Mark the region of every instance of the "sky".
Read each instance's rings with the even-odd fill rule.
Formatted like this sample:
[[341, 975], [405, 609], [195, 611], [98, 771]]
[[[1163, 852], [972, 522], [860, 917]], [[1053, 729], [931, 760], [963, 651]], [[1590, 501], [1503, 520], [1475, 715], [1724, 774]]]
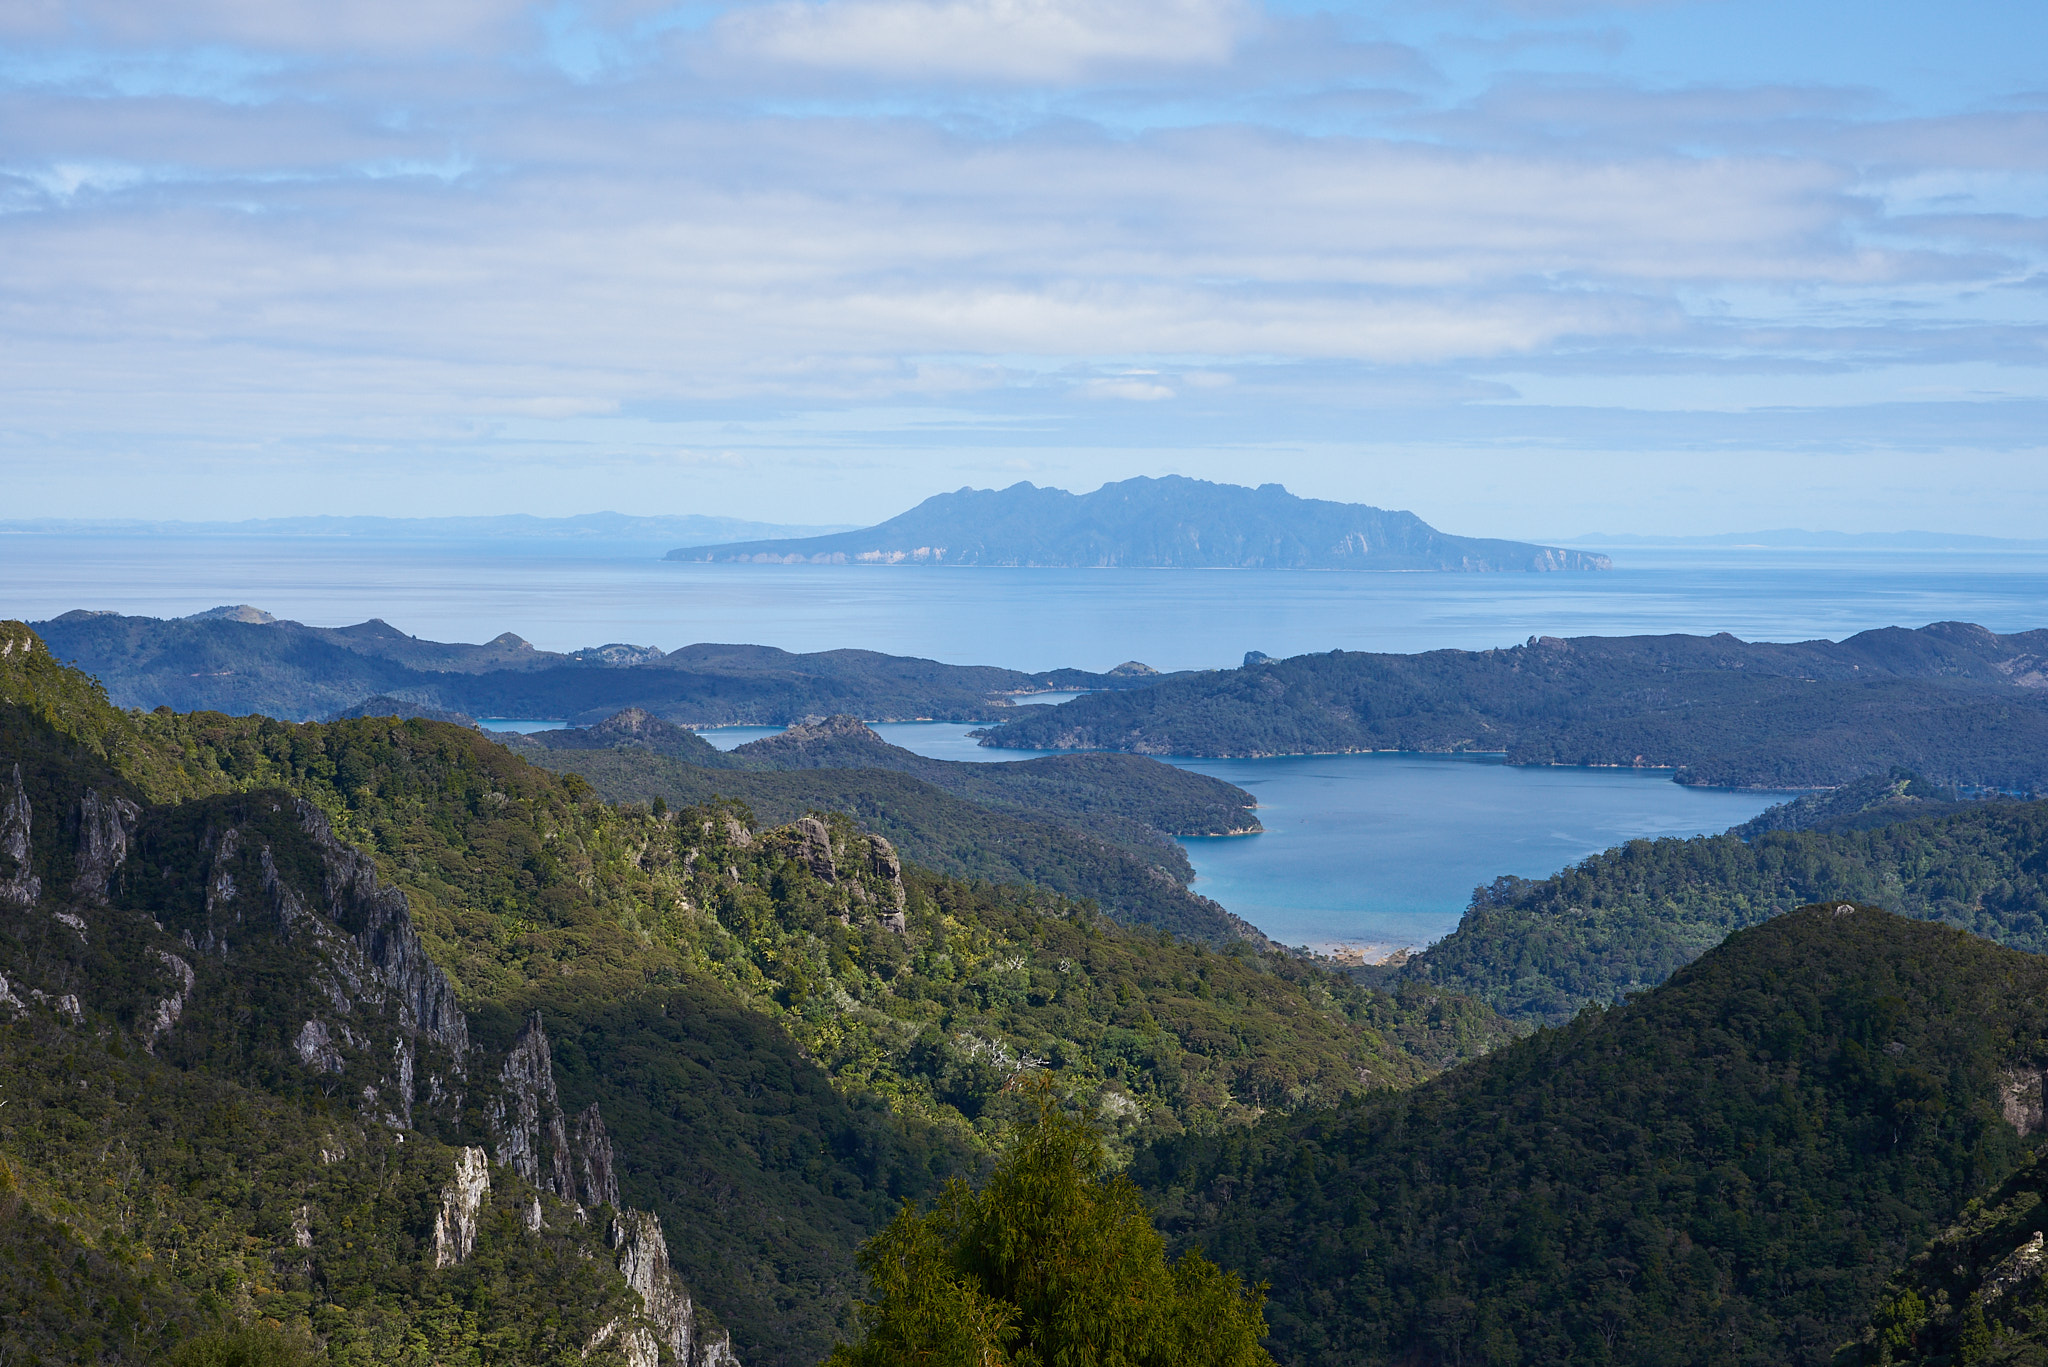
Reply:
[[1329, 6], [1283, 0], [547, 0], [0, 0], [0, 517], [230, 518], [310, 514], [701, 513], [833, 525], [882, 519], [939, 490], [1030, 482], [1084, 491], [1116, 478], [1177, 473], [1413, 510], [1449, 532], [1498, 536], [1920, 528], [2039, 538], [2048, 522], [2048, 6], [2035, 1], [1457, 0]]

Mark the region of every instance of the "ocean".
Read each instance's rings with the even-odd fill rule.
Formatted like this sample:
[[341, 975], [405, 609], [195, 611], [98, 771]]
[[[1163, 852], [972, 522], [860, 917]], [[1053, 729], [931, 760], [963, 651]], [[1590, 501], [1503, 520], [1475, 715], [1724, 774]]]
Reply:
[[672, 648], [694, 642], [747, 642], [805, 652], [846, 647], [1032, 670], [1071, 666], [1100, 670], [1134, 659], [1163, 670], [1235, 666], [1249, 649], [1279, 656], [1334, 649], [1406, 651], [1510, 645], [1530, 636], [1728, 631], [1747, 639], [1837, 638], [1868, 628], [1962, 618], [2005, 632], [2048, 624], [2048, 553], [1617, 549], [1612, 573], [1490, 575], [1237, 571], [1094, 571], [694, 565], [641, 556], [584, 554], [512, 555], [492, 546], [244, 539], [133, 539], [0, 535], [0, 612], [33, 620], [81, 607], [166, 617], [242, 602], [315, 625], [348, 625], [374, 616], [427, 639], [481, 641], [510, 630], [543, 648], [563, 650], [618, 641]]
[[[591, 552], [510, 555], [497, 546], [168, 538], [146, 540], [0, 535], [0, 615], [35, 620], [80, 607], [168, 617], [240, 602], [308, 623], [341, 626], [376, 616], [424, 638], [481, 641], [510, 630], [544, 648], [563, 650], [618, 641], [674, 647], [698, 641], [753, 642], [801, 652], [849, 647], [1034, 670], [1068, 665], [1099, 670], [1133, 659], [1163, 670], [1236, 666], [1248, 649], [1279, 656], [1337, 648], [1400, 651], [1509, 645], [1535, 635], [1729, 632], [1749, 640], [1838, 638], [1869, 628], [1966, 619], [2005, 632], [2048, 626], [2048, 552], [1617, 549], [1612, 573], [1560, 575], [1456, 575], [1217, 571], [1082, 571], [694, 565]], [[1627, 838], [1718, 832], [1787, 795], [1685, 789], [1658, 772], [1512, 768], [1487, 757], [1351, 756], [1242, 761], [1174, 760], [1242, 785], [1259, 797], [1265, 836], [1186, 842], [1202, 890], [1287, 944], [1375, 949], [1424, 944], [1453, 928], [1473, 887], [1505, 872], [1537, 877]], [[897, 745], [946, 758], [1014, 758], [974, 746], [960, 726], [914, 724], [880, 728]]]

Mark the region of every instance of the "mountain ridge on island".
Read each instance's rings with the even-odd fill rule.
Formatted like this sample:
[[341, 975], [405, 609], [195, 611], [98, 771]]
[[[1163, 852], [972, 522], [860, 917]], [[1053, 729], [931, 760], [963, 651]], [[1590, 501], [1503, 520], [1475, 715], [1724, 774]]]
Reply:
[[1252, 488], [1174, 476], [1113, 481], [1084, 496], [1022, 482], [1001, 490], [963, 489], [931, 497], [903, 514], [866, 529], [821, 536], [679, 548], [668, 553], [670, 560], [727, 563], [850, 564], [1057, 568], [1225, 568], [1412, 571], [1493, 571], [1598, 570], [1612, 568], [1605, 555], [1512, 541], [1453, 536], [1439, 531], [1409, 512], [1297, 497], [1275, 482]]

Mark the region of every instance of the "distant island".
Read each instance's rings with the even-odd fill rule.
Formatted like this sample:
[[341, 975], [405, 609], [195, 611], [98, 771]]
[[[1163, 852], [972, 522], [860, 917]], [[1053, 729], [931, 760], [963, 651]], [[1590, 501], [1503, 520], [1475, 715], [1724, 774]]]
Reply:
[[1200, 568], [1504, 572], [1611, 569], [1606, 555], [1511, 541], [1462, 537], [1440, 532], [1409, 512], [1297, 497], [1276, 483], [1247, 488], [1171, 475], [1114, 482], [1084, 496], [1022, 482], [1002, 490], [964, 489], [930, 498], [907, 512], [867, 529], [817, 536], [682, 547], [668, 553], [670, 560], [721, 563], [849, 564], [1067, 568]]

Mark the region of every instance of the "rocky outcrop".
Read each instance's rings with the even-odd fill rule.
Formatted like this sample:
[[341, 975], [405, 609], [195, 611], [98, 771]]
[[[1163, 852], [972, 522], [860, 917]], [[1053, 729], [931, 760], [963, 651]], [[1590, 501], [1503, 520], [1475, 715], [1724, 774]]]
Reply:
[[664, 1237], [658, 1219], [649, 1212], [624, 1211], [614, 1221], [610, 1231], [611, 1244], [619, 1253], [619, 1268], [642, 1301], [642, 1315], [658, 1341], [685, 1367], [739, 1367], [727, 1334], [708, 1335], [700, 1329], [700, 1317], [689, 1294], [670, 1268]]
[[885, 926], [900, 933], [906, 929], [907, 894], [902, 879], [902, 867], [900, 858], [892, 843], [880, 835], [870, 834], [868, 838], [869, 867], [874, 877], [883, 883], [893, 903], [894, 911], [881, 917]]
[[[739, 1367], [727, 1334], [705, 1332], [704, 1318], [669, 1265], [665, 1239], [658, 1219], [651, 1213], [626, 1209], [621, 1206], [613, 1149], [597, 1104], [587, 1108], [574, 1120], [572, 1141], [552, 1072], [552, 1050], [540, 1014], [531, 1014], [507, 1055], [499, 1077], [501, 1092], [484, 1106], [495, 1147], [495, 1160], [537, 1187], [572, 1205], [580, 1219], [588, 1208], [608, 1207], [615, 1213], [607, 1233], [610, 1246], [618, 1252], [620, 1270], [642, 1301], [640, 1315], [605, 1325], [584, 1348], [585, 1356], [614, 1341], [628, 1362], [658, 1367], [664, 1350], [676, 1367]], [[535, 1201], [524, 1222], [535, 1232], [544, 1224], [540, 1203]]]
[[582, 1351], [582, 1357], [587, 1358], [594, 1352], [617, 1339], [624, 1367], [659, 1367], [660, 1359], [659, 1344], [649, 1329], [644, 1325], [613, 1320], [598, 1330]]
[[102, 903], [106, 900], [111, 879], [124, 861], [142, 811], [138, 804], [124, 796], [103, 797], [97, 790], [88, 790], [79, 802], [76, 872], [72, 886], [73, 896], [80, 901]]
[[1982, 1293], [1986, 1300], [1992, 1300], [2015, 1290], [2041, 1275], [2044, 1261], [2044, 1234], [2037, 1229], [2029, 1239], [1999, 1264], [1985, 1280]]
[[613, 1149], [596, 1103], [592, 1103], [576, 1121], [574, 1144], [581, 1183], [582, 1203], [589, 1206], [608, 1206], [617, 1210], [620, 1205]]
[[2000, 1076], [2000, 1102], [2002, 1115], [2023, 1136], [2033, 1136], [2048, 1130], [2048, 1108], [2044, 1108], [2044, 1086], [2042, 1074], [2038, 1071], [2007, 1069]]
[[485, 1112], [495, 1148], [496, 1160], [536, 1187], [560, 1198], [580, 1211], [588, 1207], [620, 1205], [614, 1152], [596, 1103], [589, 1107], [575, 1120], [573, 1141], [552, 1074], [552, 1052], [538, 1012], [528, 1019], [500, 1071], [500, 1094], [486, 1103]]
[[467, 1021], [448, 978], [429, 958], [411, 921], [404, 892], [381, 884], [371, 860], [336, 838], [323, 813], [302, 798], [295, 805], [301, 825], [321, 853], [324, 865], [323, 892], [329, 919], [351, 933], [378, 986], [388, 990], [398, 1007], [400, 1025], [443, 1046], [456, 1061], [457, 1072], [469, 1049]]
[[551, 1049], [538, 1012], [532, 1014], [509, 1052], [500, 1072], [501, 1094], [486, 1103], [486, 1116], [494, 1141], [496, 1161], [536, 1187], [560, 1193], [553, 1166], [545, 1162], [552, 1139], [557, 1153], [567, 1146], [552, 1069]]
[[838, 874], [832, 848], [831, 833], [823, 821], [815, 817], [805, 816], [793, 824], [798, 839], [797, 854], [817, 878], [829, 884], [837, 882]]
[[459, 1264], [467, 1259], [475, 1245], [477, 1230], [477, 1213], [490, 1187], [488, 1156], [481, 1147], [463, 1147], [457, 1154], [453, 1179], [443, 1189], [433, 1228], [435, 1267], [442, 1268]]
[[617, 668], [631, 667], [656, 662], [666, 657], [666, 652], [656, 646], [644, 646], [616, 642], [594, 647], [588, 647], [569, 652], [569, 658], [585, 663]]
[[179, 1020], [196, 983], [196, 975], [192, 966], [181, 957], [159, 949], [151, 951], [176, 984], [169, 995], [159, 1000], [145, 1018], [142, 1027], [142, 1043], [146, 1052], [154, 1053], [156, 1042], [171, 1031]]
[[310, 1019], [305, 1022], [294, 1041], [294, 1050], [303, 1063], [323, 1073], [338, 1074], [345, 1072], [346, 1064], [325, 1022], [315, 1019]]
[[20, 764], [12, 765], [11, 787], [0, 787], [0, 795], [6, 799], [0, 805], [0, 902], [25, 908], [33, 905], [41, 895], [41, 882], [32, 870], [32, 808], [24, 785]]

